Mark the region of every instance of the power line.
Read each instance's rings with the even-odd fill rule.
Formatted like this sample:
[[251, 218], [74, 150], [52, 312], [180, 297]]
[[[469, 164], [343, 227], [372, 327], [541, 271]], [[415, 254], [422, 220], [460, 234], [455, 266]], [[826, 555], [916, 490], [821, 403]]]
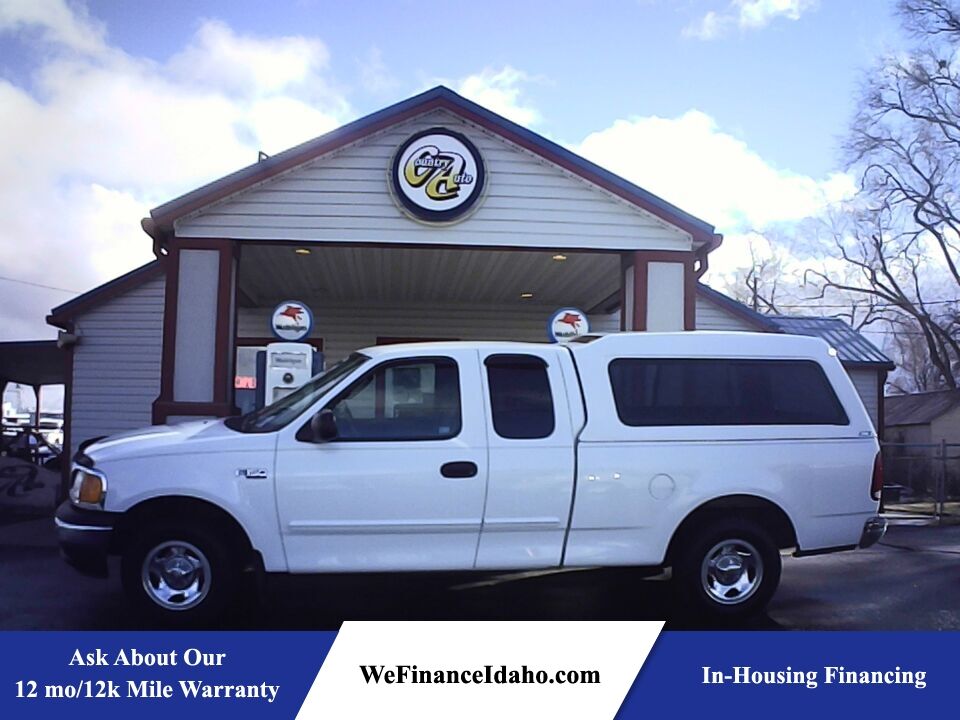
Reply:
[[34, 282], [21, 280], [8, 277], [0, 276], [0, 280], [15, 283], [41, 288], [73, 294], [79, 294], [81, 291], [52, 286]]
[[[815, 300], [811, 300], [809, 304], [787, 304], [773, 303], [777, 308], [794, 309], [816, 309], [820, 308], [841, 309], [851, 309], [855, 306], [852, 304], [817, 304]], [[934, 305], [956, 303], [960, 303], [960, 299], [942, 299], [920, 302], [910, 302], [916, 305]], [[860, 309], [877, 308], [896, 308], [901, 306], [894, 303], [876, 303], [871, 305], [856, 306]]]

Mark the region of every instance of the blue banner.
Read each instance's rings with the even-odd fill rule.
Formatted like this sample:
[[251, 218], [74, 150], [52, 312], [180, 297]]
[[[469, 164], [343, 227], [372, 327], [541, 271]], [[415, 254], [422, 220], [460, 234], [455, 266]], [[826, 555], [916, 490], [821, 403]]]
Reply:
[[[54, 718], [95, 716], [104, 720], [182, 717], [281, 718], [318, 717], [329, 688], [318, 682], [318, 673], [338, 635], [333, 632], [8, 632], [0, 634], [0, 718]], [[811, 713], [882, 712], [886, 715], [952, 707], [955, 703], [955, 654], [960, 645], [956, 634], [821, 632], [662, 632], [644, 663], [642, 647], [634, 661], [642, 666], [621, 707], [622, 687], [610, 708], [620, 707], [617, 718], [692, 717], [699, 713], [810, 719]], [[509, 700], [519, 713], [530, 714], [517, 705], [531, 689], [505, 687], [498, 678], [509, 678], [513, 668], [484, 652], [467, 671], [460, 666], [471, 648], [459, 647], [452, 670], [438, 671], [435, 659], [430, 672], [450, 672], [448, 679], [423, 677], [425, 663], [415, 642], [399, 650], [411, 663], [403, 666], [379, 659], [379, 645], [365, 643], [359, 655], [368, 664], [358, 665], [346, 647], [337, 647], [351, 686], [330, 709], [345, 710], [343, 697], [354, 698], [361, 708], [364, 694], [378, 694], [395, 704], [396, 717], [408, 717], [417, 706], [426, 711], [439, 693], [453, 691], [464, 707], [449, 706], [449, 717], [475, 717], [487, 697], [501, 707]], [[555, 685], [551, 668], [546, 692], [568, 705], [586, 686]], [[508, 649], [518, 677], [536, 677], [541, 670], [512, 659], [524, 656], [522, 643]], [[383, 631], [385, 658], [398, 650], [389, 643], [388, 623], [363, 624], [375, 641]], [[587, 677], [590, 655], [586, 646], [579, 677]], [[458, 640], [455, 626], [443, 628], [453, 646]], [[387, 681], [391, 669], [401, 668], [398, 681]], [[314, 701], [310, 709], [303, 703], [313, 687]], [[597, 718], [612, 716], [598, 707]], [[598, 678], [600, 685], [611, 680], [606, 674]], [[517, 629], [538, 623], [513, 623]]]
[[8, 632], [0, 634], [0, 718], [49, 718], [88, 717], [148, 720], [173, 717], [294, 718], [335, 638], [336, 632]]
[[648, 717], [653, 713], [670, 713], [675, 717], [693, 717], [710, 709], [725, 716], [795, 718], [811, 719], [813, 713], [832, 718], [845, 711], [863, 714], [882, 712], [884, 716], [908, 715], [923, 709], [949, 709], [956, 705], [956, 660], [960, 639], [956, 633], [860, 632], [665, 632], [660, 636], [642, 668], [617, 717], [621, 719]]

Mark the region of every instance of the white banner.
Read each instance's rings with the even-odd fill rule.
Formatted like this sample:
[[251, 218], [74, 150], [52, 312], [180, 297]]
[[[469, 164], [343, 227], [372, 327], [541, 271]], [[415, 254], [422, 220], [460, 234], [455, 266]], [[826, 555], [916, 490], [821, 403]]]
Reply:
[[613, 718], [662, 628], [663, 622], [523, 621], [484, 622], [478, 621], [405, 621], [383, 622], [345, 621], [308, 694], [297, 718], [303, 720], [337, 717], [429, 720], [435, 718], [502, 720], [522, 714], [559, 720]]

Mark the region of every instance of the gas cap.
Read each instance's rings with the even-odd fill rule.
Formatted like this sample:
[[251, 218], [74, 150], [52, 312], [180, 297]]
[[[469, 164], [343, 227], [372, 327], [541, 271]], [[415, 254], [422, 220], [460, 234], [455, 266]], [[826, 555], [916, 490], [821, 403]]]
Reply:
[[653, 476], [649, 483], [649, 490], [650, 494], [654, 499], [661, 500], [668, 498], [675, 490], [676, 485], [674, 480], [671, 476], [661, 473]]

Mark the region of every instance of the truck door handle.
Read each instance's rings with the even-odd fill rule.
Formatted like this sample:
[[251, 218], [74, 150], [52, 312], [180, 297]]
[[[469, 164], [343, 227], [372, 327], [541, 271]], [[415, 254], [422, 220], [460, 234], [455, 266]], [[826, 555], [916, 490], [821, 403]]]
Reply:
[[475, 463], [468, 461], [461, 461], [457, 462], [449, 462], [442, 465], [440, 471], [442, 476], [448, 478], [468, 478], [476, 476], [478, 471], [478, 467]]

